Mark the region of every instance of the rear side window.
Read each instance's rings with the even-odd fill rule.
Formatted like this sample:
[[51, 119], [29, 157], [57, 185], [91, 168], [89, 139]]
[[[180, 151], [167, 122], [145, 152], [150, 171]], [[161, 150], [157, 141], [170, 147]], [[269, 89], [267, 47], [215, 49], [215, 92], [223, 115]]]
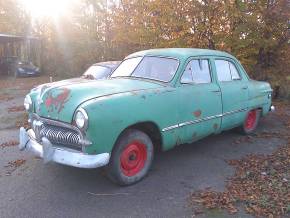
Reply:
[[231, 77], [232, 75], [232, 80], [237, 80], [241, 79], [239, 74], [238, 71], [235, 66], [232, 62], [228, 62], [230, 67]]
[[237, 69], [233, 63], [225, 60], [215, 60], [215, 64], [217, 73], [218, 80], [222, 82], [227, 81], [237, 80], [241, 79]]
[[205, 60], [198, 59], [200, 60], [193, 60], [189, 62], [181, 78], [181, 83], [192, 83], [199, 84], [210, 83], [211, 81], [210, 71], [209, 64], [208, 60], [203, 59]]

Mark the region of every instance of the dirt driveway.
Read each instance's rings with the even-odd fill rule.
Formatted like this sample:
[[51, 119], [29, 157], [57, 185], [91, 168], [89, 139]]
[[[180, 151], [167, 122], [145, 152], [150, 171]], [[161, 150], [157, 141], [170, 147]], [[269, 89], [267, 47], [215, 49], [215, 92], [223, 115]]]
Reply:
[[[13, 80], [1, 80], [0, 89], [0, 145], [0, 211], [1, 217], [192, 217], [192, 211], [188, 199], [191, 192], [209, 187], [214, 190], [223, 191], [226, 179], [233, 174], [233, 168], [227, 164], [226, 160], [241, 158], [248, 154], [271, 153], [285, 141], [280, 138], [259, 138], [242, 136], [234, 131], [228, 131], [216, 136], [212, 136], [193, 144], [180, 146], [168, 152], [157, 154], [152, 169], [147, 177], [136, 185], [128, 187], [119, 187], [111, 183], [104, 177], [101, 169], [91, 170], [85, 170], [63, 166], [51, 163], [44, 166], [41, 160], [18, 150], [16, 145], [18, 140], [18, 126], [26, 120], [22, 106], [24, 96], [34, 84], [49, 81], [45, 76], [36, 79], [28, 78]], [[281, 132], [285, 131], [281, 118], [275, 114], [271, 114], [260, 121], [258, 132]], [[225, 211], [211, 210], [197, 216], [204, 217], [231, 217]], [[234, 217], [251, 217], [241, 209]]]

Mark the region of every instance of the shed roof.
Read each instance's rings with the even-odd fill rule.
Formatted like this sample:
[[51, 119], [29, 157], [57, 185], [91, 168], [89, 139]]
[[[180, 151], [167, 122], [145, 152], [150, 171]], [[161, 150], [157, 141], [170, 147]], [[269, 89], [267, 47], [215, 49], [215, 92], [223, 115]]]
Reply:
[[31, 40], [38, 40], [39, 38], [31, 36], [19, 36], [15, 35], [7, 34], [0, 33], [0, 43], [5, 43], [19, 41], [30, 39]]

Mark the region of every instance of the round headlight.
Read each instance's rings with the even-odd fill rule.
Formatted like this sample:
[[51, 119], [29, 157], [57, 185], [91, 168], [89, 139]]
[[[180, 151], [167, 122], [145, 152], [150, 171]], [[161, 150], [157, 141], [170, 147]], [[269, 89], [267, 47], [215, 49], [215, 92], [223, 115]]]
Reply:
[[88, 116], [85, 110], [81, 108], [77, 110], [75, 117], [75, 122], [76, 126], [80, 129], [85, 129], [87, 127], [88, 123]]
[[32, 100], [30, 96], [31, 95], [26, 95], [25, 99], [24, 100], [24, 106], [27, 111], [29, 111], [32, 107]]

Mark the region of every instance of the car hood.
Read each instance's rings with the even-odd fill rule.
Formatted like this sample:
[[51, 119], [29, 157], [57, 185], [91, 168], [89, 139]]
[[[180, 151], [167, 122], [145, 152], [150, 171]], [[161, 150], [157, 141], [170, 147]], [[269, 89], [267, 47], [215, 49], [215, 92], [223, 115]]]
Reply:
[[78, 106], [84, 102], [95, 98], [133, 91], [152, 89], [163, 87], [161, 84], [141, 80], [129, 79], [121, 79], [99, 80], [89, 80], [83, 79], [77, 78], [79, 79], [74, 79], [51, 83], [43, 85], [40, 90], [35, 104], [36, 113], [42, 117], [44, 117], [52, 119], [70, 123], [72, 121], [73, 115]]

